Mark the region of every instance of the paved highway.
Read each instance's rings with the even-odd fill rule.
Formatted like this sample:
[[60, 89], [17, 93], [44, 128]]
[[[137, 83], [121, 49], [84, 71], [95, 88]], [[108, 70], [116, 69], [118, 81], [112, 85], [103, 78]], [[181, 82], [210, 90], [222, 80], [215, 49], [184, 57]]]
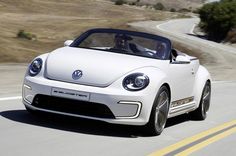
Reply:
[[[186, 115], [181, 116], [169, 119], [166, 127], [164, 131], [160, 136], [152, 137], [145, 136], [140, 127], [125, 126], [109, 124], [97, 121], [43, 114], [36, 116], [29, 114], [25, 109], [20, 99], [22, 80], [26, 69], [26, 65], [16, 64], [0, 64], [0, 144], [1, 155], [8, 156], [18, 155], [21, 156], [32, 155], [37, 156], [46, 155], [67, 155], [92, 156], [90, 155], [105, 156], [144, 156], [148, 155], [152, 156], [165, 155], [191, 155], [195, 156], [210, 155], [234, 155], [236, 152], [235, 144], [236, 146], [236, 81], [226, 82], [222, 82], [224, 77], [217, 76], [220, 72], [214, 74], [222, 81], [213, 83], [211, 107], [208, 118], [204, 121], [196, 121], [192, 120]], [[184, 38], [186, 31], [190, 32], [193, 26], [190, 26], [186, 29], [181, 29], [181, 27], [175, 27], [180, 30], [171, 32], [171, 26], [163, 25], [167, 23], [162, 23], [158, 28], [164, 33], [184, 42], [190, 42]], [[157, 30], [156, 22], [147, 23], [149, 29]], [[190, 40], [199, 47], [201, 42]], [[168, 27], [169, 33], [165, 32], [164, 27]], [[179, 22], [167, 22], [171, 25]], [[236, 55], [231, 53], [227, 57]], [[208, 48], [203, 43], [202, 47]], [[224, 52], [225, 55], [229, 53]]]
[[182, 46], [185, 51], [184, 52], [194, 51], [193, 55], [201, 58], [201, 62], [210, 72], [212, 76], [215, 81], [231, 81], [236, 80], [236, 48], [226, 45], [217, 43], [199, 38], [193, 32], [194, 26], [199, 23], [199, 18], [192, 18], [188, 19], [178, 19], [166, 21], [144, 21], [140, 22], [130, 23], [130, 25], [140, 30], [158, 34], [158, 35], [162, 35], [171, 39], [174, 43], [180, 47]]
[[194, 36], [194, 32], [193, 32], [195, 27], [200, 21], [200, 19], [196, 17], [195, 18], [179, 19], [171, 20], [163, 23], [156, 26], [157, 28], [158, 29], [163, 32], [170, 35], [173, 35], [180, 38], [184, 37], [185, 40], [190, 40], [199, 43], [204, 46], [204, 45], [207, 46], [214, 48], [214, 50], [221, 51], [226, 51], [226, 49], [228, 53], [231, 53], [236, 54], [236, 49], [233, 47], [217, 43], [199, 38], [199, 37]]
[[[236, 83], [232, 82], [228, 83], [213, 83], [213, 89], [211, 107], [208, 118], [204, 121], [194, 121], [189, 119], [187, 115], [183, 115], [175, 118], [169, 119], [166, 127], [164, 131], [160, 136], [152, 137], [145, 136], [143, 132], [137, 127], [114, 125], [101, 122], [59, 116], [42, 114], [38, 116], [34, 116], [30, 114], [25, 110], [20, 98], [21, 92], [20, 88], [25, 70], [27, 66], [21, 65], [6, 65], [0, 65], [0, 72], [4, 79], [1, 79], [0, 98], [0, 151], [5, 156], [22, 155], [32, 155], [36, 156], [47, 155], [72, 155], [89, 156], [93, 155], [104, 156], [125, 156], [132, 155], [132, 156], [159, 155], [163, 151], [167, 153], [179, 152], [180, 153], [190, 149], [190, 153], [197, 156], [206, 155], [233, 155], [236, 151], [235, 147], [236, 135], [235, 131], [236, 121], [236, 107], [235, 103], [236, 99]], [[194, 150], [190, 148], [186, 148], [186, 145], [196, 146], [196, 139], [200, 143], [209, 142], [208, 138], [213, 139], [212, 144], [206, 143], [200, 148]], [[7, 69], [9, 72], [2, 74]], [[171, 144], [177, 144], [172, 148]], [[219, 140], [219, 133], [221, 136]]]

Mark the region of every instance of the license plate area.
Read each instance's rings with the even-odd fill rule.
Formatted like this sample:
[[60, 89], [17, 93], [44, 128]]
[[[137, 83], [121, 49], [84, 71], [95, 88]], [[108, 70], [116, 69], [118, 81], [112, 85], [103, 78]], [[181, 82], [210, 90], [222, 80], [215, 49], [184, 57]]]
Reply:
[[90, 95], [89, 93], [72, 90], [59, 88], [52, 88], [51, 91], [51, 95], [54, 96], [67, 98], [72, 99], [85, 101], [89, 101]]

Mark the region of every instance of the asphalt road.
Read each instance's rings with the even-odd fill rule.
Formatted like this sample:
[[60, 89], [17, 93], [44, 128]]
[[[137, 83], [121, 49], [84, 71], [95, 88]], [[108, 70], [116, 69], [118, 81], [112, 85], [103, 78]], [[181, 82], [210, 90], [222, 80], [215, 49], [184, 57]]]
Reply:
[[[174, 41], [176, 45], [180, 45], [186, 49], [182, 52], [188, 53], [195, 56], [200, 58], [201, 63], [209, 70], [212, 76], [214, 81], [231, 81], [236, 80], [236, 48], [230, 46], [225, 44], [221, 44], [199, 38], [198, 36], [193, 33], [194, 26], [199, 23], [199, 18], [191, 18], [189, 19], [178, 19], [167, 21], [144, 21], [140, 22], [130, 23], [130, 25], [140, 30], [158, 34], [167, 37], [173, 41]], [[193, 55], [190, 51], [194, 51]]]
[[[20, 88], [25, 70], [26, 66], [16, 65], [8, 65], [7, 69], [10, 71], [2, 75], [7, 66], [0, 65], [1, 78], [4, 75], [4, 80], [1, 80], [0, 97], [0, 151], [4, 156], [23, 155], [71, 155], [90, 156], [92, 155], [107, 156], [115, 155], [120, 156], [144, 156], [160, 150], [187, 138], [190, 138], [190, 142], [194, 141], [191, 137], [195, 135], [228, 122], [233, 121], [236, 126], [236, 107], [235, 103], [236, 99], [236, 83], [232, 82], [220, 83], [213, 83], [213, 89], [211, 106], [208, 118], [204, 121], [195, 121], [190, 119], [187, 114], [174, 118], [169, 119], [166, 127], [164, 131], [160, 136], [152, 137], [146, 136], [139, 127], [125, 126], [109, 124], [101, 122], [53, 115], [42, 114], [38, 116], [34, 116], [30, 114], [25, 110], [20, 98], [21, 92]], [[225, 132], [220, 133], [224, 136], [222, 139], [195, 151], [192, 155], [233, 155], [236, 151], [235, 147], [236, 143], [236, 136], [235, 130], [230, 136], [224, 135]], [[214, 132], [211, 129], [210, 132], [204, 132], [208, 135]], [[169, 152], [175, 149], [170, 148]]]
[[[31, 115], [25, 110], [20, 98], [22, 81], [26, 69], [26, 65], [16, 64], [0, 64], [0, 147], [1, 155], [7, 156], [20, 155], [32, 155], [36, 156], [47, 155], [70, 155], [89, 156], [93, 155], [104, 156], [126, 156], [165, 155], [192, 155], [196, 156], [209, 155], [234, 155], [236, 142], [236, 82], [215, 82], [212, 86], [212, 97], [211, 106], [208, 117], [205, 121], [195, 121], [190, 119], [188, 115], [184, 115], [174, 118], [168, 119], [167, 125], [164, 131], [160, 136], [152, 137], [146, 136], [139, 127], [125, 126], [109, 124], [103, 122], [52, 115], [43, 114], [36, 116]], [[181, 31], [190, 31], [191, 25], [185, 30], [180, 29], [176, 33], [181, 34]]]

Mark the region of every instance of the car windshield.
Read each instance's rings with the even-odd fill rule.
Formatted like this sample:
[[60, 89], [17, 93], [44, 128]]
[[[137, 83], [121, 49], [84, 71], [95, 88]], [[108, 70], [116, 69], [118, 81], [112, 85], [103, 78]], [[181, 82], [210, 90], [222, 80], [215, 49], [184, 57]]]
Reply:
[[163, 37], [158, 36], [144, 33], [128, 31], [111, 29], [93, 29], [83, 34], [71, 44], [71, 47], [73, 47], [93, 49], [110, 52], [114, 52], [116, 53], [133, 55], [152, 58], [165, 60], [169, 59], [171, 48], [171, 44], [169, 40]]

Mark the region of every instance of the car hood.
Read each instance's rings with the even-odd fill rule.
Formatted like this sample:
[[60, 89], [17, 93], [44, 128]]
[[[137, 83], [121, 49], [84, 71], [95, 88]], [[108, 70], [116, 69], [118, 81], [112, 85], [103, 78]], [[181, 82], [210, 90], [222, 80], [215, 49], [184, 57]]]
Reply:
[[[47, 78], [60, 81], [80, 84], [100, 87], [104, 87], [108, 86], [113, 82], [119, 78], [134, 70], [145, 67], [150, 66], [156, 66], [157, 63], [162, 61], [154, 59], [147, 58], [129, 55], [114, 53], [103, 51], [87, 49], [67, 47], [63, 47], [56, 50], [50, 53], [48, 57], [46, 62], [45, 75]], [[83, 76], [75, 81], [72, 77], [73, 72], [77, 70], [82, 71]]]

